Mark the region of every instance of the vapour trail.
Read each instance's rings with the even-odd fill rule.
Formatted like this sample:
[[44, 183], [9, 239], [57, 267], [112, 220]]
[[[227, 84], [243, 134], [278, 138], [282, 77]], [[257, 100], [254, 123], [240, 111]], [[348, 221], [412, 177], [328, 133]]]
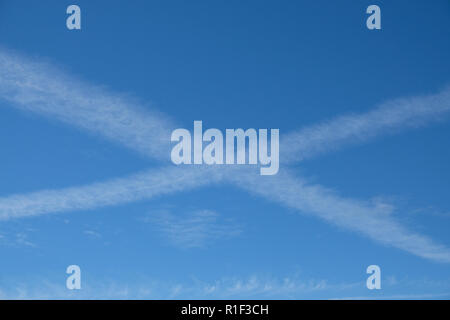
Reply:
[[418, 127], [441, 120], [450, 113], [450, 86], [435, 94], [388, 100], [376, 108], [366, 113], [341, 116], [322, 123], [301, 129], [284, 135], [280, 144], [280, 162], [286, 164], [297, 162], [328, 152], [336, 150], [347, 144], [354, 144], [361, 143], [381, 135], [390, 134], [406, 128]]
[[191, 168], [170, 166], [162, 168], [152, 169], [137, 174], [82, 186], [71, 187], [55, 190], [44, 190], [23, 194], [15, 194], [0, 198], [0, 220], [6, 220], [16, 218], [46, 214], [79, 210], [85, 210], [128, 203], [146, 199], [150, 199], [162, 195], [188, 190], [222, 180], [224, 172], [208, 167], [197, 167]]
[[[229, 182], [239, 187], [298, 210], [303, 213], [311, 213], [329, 222], [363, 234], [381, 243], [399, 248], [424, 258], [450, 263], [449, 249], [425, 237], [406, 230], [384, 211], [361, 201], [341, 198], [320, 186], [309, 185], [285, 169], [275, 176], [261, 176], [249, 168], [201, 167], [185, 167], [169, 167], [151, 170], [131, 176], [84, 186], [42, 191], [0, 198], [0, 220], [56, 212], [90, 209], [135, 201], [219, 182]], [[0, 96], [22, 109], [47, 115], [107, 137], [156, 159], [164, 159], [168, 154], [169, 132], [173, 125], [163, 116], [143, 111], [119, 97], [70, 78], [49, 66], [32, 62], [0, 49], [0, 67], [5, 71], [0, 74]], [[292, 143], [291, 151], [296, 155], [290, 161], [294, 161], [330, 150], [347, 142], [367, 140], [390, 129], [420, 125], [435, 119], [449, 109], [449, 89], [435, 95], [390, 101], [383, 106], [366, 114], [341, 117], [326, 123], [293, 133], [283, 140], [281, 148], [287, 143]]]
[[49, 64], [32, 61], [15, 53], [0, 48], [0, 98], [10, 102], [8, 105], [14, 106], [25, 111], [29, 111], [57, 119], [66, 123], [103, 136], [114, 142], [118, 142], [142, 153], [149, 157], [161, 160], [170, 160], [170, 133], [175, 126], [168, 118], [159, 112], [146, 110], [130, 98], [115, 94], [99, 87], [85, 83], [60, 71]]
[[368, 202], [340, 197], [338, 194], [320, 185], [311, 185], [304, 181], [301, 177], [297, 177], [287, 169], [283, 169], [275, 176], [264, 176], [256, 177], [255, 172], [243, 171], [238, 175], [226, 176], [238, 185], [247, 191], [279, 203], [284, 206], [295, 209], [302, 213], [315, 215], [330, 223], [356, 232], [382, 244], [398, 248], [420, 257], [442, 262], [450, 263], [450, 249], [443, 245], [435, 243], [432, 239], [410, 231], [398, 223], [393, 216], [393, 209], [386, 210], [386, 206], [378, 206]]

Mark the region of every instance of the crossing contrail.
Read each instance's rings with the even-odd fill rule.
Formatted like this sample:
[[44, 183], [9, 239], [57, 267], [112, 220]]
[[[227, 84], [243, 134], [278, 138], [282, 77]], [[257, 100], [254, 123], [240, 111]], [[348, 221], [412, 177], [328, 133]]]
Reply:
[[[153, 169], [127, 177], [113, 179], [88, 185], [54, 190], [46, 190], [25, 194], [10, 195], [0, 198], [0, 220], [77, 210], [84, 210], [133, 202], [216, 183], [230, 183], [247, 191], [295, 209], [302, 213], [314, 215], [330, 223], [362, 234], [380, 243], [398, 248], [424, 258], [444, 262], [450, 262], [450, 250], [427, 237], [409, 231], [383, 210], [364, 201], [344, 198], [319, 185], [311, 185], [285, 167], [276, 176], [259, 176], [250, 166], [226, 168], [222, 166], [182, 167], [169, 166]], [[161, 160], [167, 159], [169, 154], [170, 131], [173, 127], [172, 121], [155, 111], [151, 113], [121, 97], [72, 78], [46, 64], [37, 63], [4, 50], [0, 50], [0, 97], [22, 110], [39, 113], [103, 136], [146, 155]], [[392, 130], [421, 125], [437, 120], [450, 109], [450, 89], [445, 89], [438, 94], [388, 101], [378, 108], [365, 114], [339, 117], [333, 120], [286, 135], [280, 147], [281, 152], [288, 146], [292, 155], [285, 154], [287, 162], [293, 162], [334, 149], [348, 142], [360, 142]]]

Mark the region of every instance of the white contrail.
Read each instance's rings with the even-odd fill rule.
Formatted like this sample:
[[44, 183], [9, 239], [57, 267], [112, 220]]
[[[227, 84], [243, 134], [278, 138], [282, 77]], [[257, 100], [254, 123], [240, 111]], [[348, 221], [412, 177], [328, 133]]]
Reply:
[[391, 100], [382, 104], [377, 108], [364, 114], [342, 116], [320, 124], [307, 127], [283, 136], [280, 147], [280, 162], [287, 164], [315, 156], [319, 154], [337, 149], [346, 144], [362, 142], [374, 137], [407, 128], [421, 126], [433, 121], [441, 120], [443, 116], [450, 112], [450, 86], [436, 94]]
[[[0, 49], [0, 97], [25, 110], [43, 114], [102, 135], [152, 157], [169, 160], [170, 133], [174, 126], [167, 116], [157, 112], [145, 110], [129, 99], [91, 85], [86, 84], [57, 70], [49, 64], [35, 62], [4, 49]], [[378, 135], [409, 127], [422, 125], [434, 120], [439, 120], [442, 115], [450, 111], [450, 86], [437, 94], [390, 100], [370, 112], [358, 115], [341, 116], [332, 120], [287, 134], [282, 138], [280, 150], [280, 162], [287, 163], [297, 161], [325, 152], [336, 149], [345, 144], [361, 142]]]
[[172, 193], [203, 186], [221, 180], [223, 172], [206, 167], [165, 167], [167, 168], [152, 169], [138, 174], [83, 186], [65, 188], [57, 190], [44, 190], [25, 194], [11, 195], [0, 199], [0, 220], [60, 212], [79, 210], [84, 210], [127, 203], [155, 197], [161, 195]]
[[170, 160], [170, 133], [174, 126], [165, 116], [155, 111], [151, 112], [139, 106], [130, 99], [111, 93], [106, 90], [82, 82], [61, 72], [50, 65], [35, 62], [4, 49], [0, 49], [0, 97], [10, 102], [14, 106], [26, 111], [30, 111], [45, 115], [82, 128], [94, 133], [102, 135], [115, 142], [119, 142], [148, 156], [164, 160]]
[[[426, 237], [409, 232], [378, 208], [354, 200], [341, 198], [318, 186], [310, 186], [286, 171], [270, 177], [263, 177], [247, 168], [216, 167], [170, 167], [159, 170], [153, 170], [132, 176], [85, 186], [43, 191], [0, 198], [0, 219], [5, 219], [72, 210], [82, 210], [135, 201], [221, 181], [228, 181], [242, 188], [303, 212], [312, 213], [330, 222], [364, 234], [375, 240], [407, 251], [422, 257], [440, 261], [450, 262], [449, 250], [445, 247], [434, 243]], [[93, 89], [56, 71], [48, 72], [49, 66], [30, 62], [0, 50], [0, 67], [5, 70], [0, 74], [0, 96], [23, 109], [45, 114], [100, 134], [140, 151], [149, 156], [162, 159], [169, 154], [164, 141], [169, 142], [170, 125], [163, 116], [156, 116], [136, 109], [121, 99], [98, 89]], [[364, 115], [342, 117], [327, 123], [292, 134], [285, 141], [292, 143], [293, 161], [322, 152], [348, 141], [363, 140], [383, 132], [387, 129], [420, 124], [434, 118], [449, 109], [449, 90], [444, 90], [438, 95], [392, 101], [382, 107]]]
[[320, 186], [306, 184], [301, 178], [297, 178], [291, 173], [282, 170], [275, 176], [260, 176], [255, 169], [235, 167], [231, 169], [224, 167], [168, 167], [161, 170], [150, 170], [133, 176], [85, 186], [43, 191], [0, 198], [0, 220], [51, 213], [79, 210], [84, 210], [127, 203], [194, 188], [220, 182], [229, 182], [249, 192], [254, 193], [304, 213], [315, 215], [333, 224], [355, 231], [383, 244], [398, 248], [427, 259], [444, 262], [450, 262], [450, 251], [447, 247], [435, 243], [429, 238], [409, 231], [400, 225], [382, 208], [360, 201], [342, 198]]
[[242, 170], [240, 174], [227, 175], [227, 179], [233, 180], [237, 185], [251, 193], [257, 194], [304, 213], [313, 214], [333, 224], [355, 231], [383, 244], [398, 248], [427, 259], [450, 263], [450, 248], [435, 243], [427, 237], [411, 232], [400, 225], [396, 221], [385, 208], [356, 200], [342, 198], [331, 191], [319, 185], [310, 185], [286, 170], [282, 170], [275, 176], [257, 176], [252, 172]]

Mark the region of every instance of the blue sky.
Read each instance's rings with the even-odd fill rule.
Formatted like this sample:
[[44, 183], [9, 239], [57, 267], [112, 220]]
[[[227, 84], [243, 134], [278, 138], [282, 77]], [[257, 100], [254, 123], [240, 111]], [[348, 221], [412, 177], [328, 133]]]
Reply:
[[[0, 298], [243, 298], [290, 299], [369, 298], [450, 298], [450, 212], [448, 152], [450, 100], [450, 2], [442, 1], [232, 1], [79, 1], [0, 1], [0, 145], [2, 149], [0, 173]], [[280, 173], [264, 177], [249, 169], [175, 167], [169, 160], [170, 130], [176, 127], [192, 128], [193, 120], [201, 120], [207, 128], [280, 128]], [[82, 8], [82, 31], [68, 31], [65, 24], [67, 6], [74, 2]], [[65, 288], [66, 268], [75, 263], [82, 269], [82, 290], [70, 291]], [[382, 30], [367, 30], [365, 9], [373, 3], [381, 7]], [[381, 266], [382, 290], [368, 290], [365, 285], [367, 265]]]

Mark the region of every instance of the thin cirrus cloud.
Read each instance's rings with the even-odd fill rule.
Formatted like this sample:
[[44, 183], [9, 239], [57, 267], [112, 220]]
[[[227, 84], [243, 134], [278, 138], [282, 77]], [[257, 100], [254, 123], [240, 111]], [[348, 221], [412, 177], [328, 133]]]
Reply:
[[[310, 298], [313, 293], [316, 297], [336, 300], [341, 299], [347, 300], [352, 299], [442, 299], [449, 296], [448, 286], [441, 287], [437, 286], [430, 287], [417, 284], [413, 287], [408, 287], [405, 294], [384, 294], [379, 292], [369, 296], [349, 296], [352, 290], [361, 286], [361, 281], [342, 283], [331, 283], [322, 279], [306, 278], [297, 273], [281, 276], [283, 277], [262, 274], [237, 275], [207, 280], [194, 278], [189, 281], [177, 282], [154, 279], [142, 278], [124, 283], [104, 279], [91, 281], [84, 286], [82, 290], [68, 290], [63, 284], [40, 278], [26, 282], [6, 280], [1, 283], [0, 294], [0, 299], [187, 299], [233, 299], [237, 298], [262, 299], [266, 298], [285, 299], [297, 299], [303, 297]], [[440, 290], [436, 293], [426, 293], [432, 288]]]
[[144, 221], [157, 225], [163, 236], [173, 245], [177, 247], [186, 248], [202, 247], [218, 239], [230, 238], [241, 234], [241, 227], [232, 222], [224, 219], [216, 212], [209, 210], [198, 210], [186, 213], [176, 214], [166, 210], [150, 214]]
[[355, 284], [338, 285], [330, 284], [324, 280], [308, 279], [301, 279], [295, 274], [281, 278], [276, 278], [268, 276], [256, 275], [252, 275], [248, 277], [225, 277], [212, 282], [203, 282], [199, 281], [195, 287], [185, 287], [179, 286], [175, 296], [191, 295], [209, 298], [225, 298], [244, 297], [248, 298], [273, 296], [287, 298], [292, 298], [307, 294], [314, 292], [321, 292], [335, 289], [343, 290]]
[[[343, 198], [320, 185], [309, 185], [294, 173], [284, 168], [276, 176], [264, 177], [252, 172], [250, 168], [192, 167], [164, 167], [130, 176], [84, 186], [7, 196], [0, 199], [0, 219], [5, 219], [74, 210], [83, 210], [152, 198], [156, 196], [221, 182], [231, 183], [243, 189], [304, 213], [315, 215], [330, 223], [358, 232], [380, 243], [398, 248], [424, 258], [450, 263], [450, 250], [427, 237], [411, 232], [401, 225], [384, 209], [359, 200]], [[164, 115], [141, 111], [129, 103], [106, 91], [90, 90], [91, 86], [70, 78], [49, 66], [33, 62], [0, 49], [0, 66], [6, 70], [0, 77], [0, 96], [20, 109], [44, 114], [104, 136], [157, 159], [163, 159], [169, 135], [167, 129], [173, 127]], [[308, 157], [319, 154], [345, 144], [363, 141], [385, 132], [427, 123], [448, 111], [450, 102], [450, 90], [446, 89], [437, 94], [413, 98], [392, 100], [371, 112], [357, 116], [346, 116], [287, 135], [280, 148], [289, 143], [294, 155], [290, 162], [301, 160], [299, 153]]]
[[164, 282], [159, 280], [145, 279], [131, 283], [124, 283], [108, 281], [92, 281], [80, 290], [68, 291], [64, 285], [46, 280], [41, 280], [33, 282], [21, 283], [15, 280], [13, 285], [5, 282], [0, 290], [0, 299], [175, 299], [184, 299], [189, 297], [197, 299], [232, 298], [240, 298], [244, 297], [251, 298], [260, 297], [295, 298], [312, 292], [326, 294], [328, 290], [340, 292], [354, 285], [328, 284], [325, 280], [307, 279], [302, 279], [297, 275], [292, 275], [281, 278], [264, 275], [251, 275], [249, 276], [241, 276], [225, 277], [210, 281], [204, 281], [197, 279], [184, 282]]

